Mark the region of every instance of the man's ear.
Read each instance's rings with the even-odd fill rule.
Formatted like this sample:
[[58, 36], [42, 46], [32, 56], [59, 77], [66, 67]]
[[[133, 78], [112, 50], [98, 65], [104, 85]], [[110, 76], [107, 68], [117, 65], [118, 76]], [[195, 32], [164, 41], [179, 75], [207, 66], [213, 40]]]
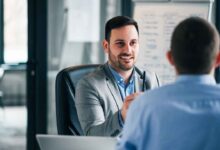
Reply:
[[166, 54], [166, 56], [168, 60], [168, 62], [172, 65], [174, 65], [174, 62], [171, 50], [169, 50]]
[[216, 67], [220, 66], [220, 52], [219, 52], [216, 58], [216, 60], [215, 67]]
[[107, 40], [103, 40], [102, 45], [105, 53], [108, 53], [109, 48], [109, 44]]

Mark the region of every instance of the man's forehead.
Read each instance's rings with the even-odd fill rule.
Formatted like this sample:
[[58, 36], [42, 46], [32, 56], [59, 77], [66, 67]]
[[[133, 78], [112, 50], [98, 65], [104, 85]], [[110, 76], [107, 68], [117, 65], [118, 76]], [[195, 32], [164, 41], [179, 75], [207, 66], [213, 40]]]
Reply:
[[120, 26], [122, 27], [115, 28], [111, 30], [111, 33], [116, 32], [121, 32], [127, 30], [133, 30], [137, 32], [138, 32], [135, 26], [133, 25], [127, 25], [123, 26]]
[[110, 40], [118, 41], [131, 40], [138, 40], [139, 36], [138, 37], [138, 33], [135, 27], [136, 26], [130, 25], [128, 26], [124, 26], [124, 28], [120, 28], [114, 29], [112, 30], [110, 36]]

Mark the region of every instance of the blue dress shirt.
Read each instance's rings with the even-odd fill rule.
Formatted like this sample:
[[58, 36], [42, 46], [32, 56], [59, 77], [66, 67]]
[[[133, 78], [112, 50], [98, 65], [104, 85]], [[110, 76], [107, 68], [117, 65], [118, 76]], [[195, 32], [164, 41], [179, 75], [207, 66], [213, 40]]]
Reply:
[[175, 83], [171, 84], [146, 92], [134, 101], [129, 108], [123, 131], [122, 136], [117, 145], [117, 150], [220, 150], [220, 86], [216, 84], [214, 78], [208, 75], [202, 75], [198, 76], [190, 75], [184, 75], [178, 77]]
[[134, 93], [134, 73], [132, 73], [132, 75], [129, 81], [127, 82], [129, 83], [125, 83], [125, 82], [122, 76], [118, 73], [110, 66], [109, 65], [110, 70], [114, 77], [117, 83], [118, 87], [119, 88], [122, 99], [124, 102], [125, 97], [133, 93]]
[[[133, 88], [135, 87], [134, 80], [134, 75], [135, 75], [133, 72], [127, 84], [125, 82], [122, 76], [118, 73], [109, 65], [109, 68], [117, 83], [120, 93], [122, 100], [123, 102], [125, 98], [125, 97], [129, 95], [134, 93], [135, 89]], [[118, 115], [119, 121], [119, 123], [122, 128], [124, 124], [121, 114], [121, 111], [120, 110]]]

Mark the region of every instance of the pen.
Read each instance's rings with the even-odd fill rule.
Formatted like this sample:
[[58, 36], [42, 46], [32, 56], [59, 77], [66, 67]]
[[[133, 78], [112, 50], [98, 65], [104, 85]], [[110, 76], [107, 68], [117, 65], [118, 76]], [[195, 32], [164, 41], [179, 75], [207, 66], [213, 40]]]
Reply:
[[142, 78], [143, 80], [142, 89], [143, 93], [145, 89], [145, 79], [146, 75], [145, 77], [145, 71], [143, 71]]

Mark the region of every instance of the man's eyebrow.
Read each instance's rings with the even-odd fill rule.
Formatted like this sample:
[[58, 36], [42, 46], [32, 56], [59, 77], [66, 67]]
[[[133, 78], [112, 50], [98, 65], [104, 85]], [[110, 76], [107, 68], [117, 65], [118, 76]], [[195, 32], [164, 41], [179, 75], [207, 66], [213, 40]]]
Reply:
[[118, 39], [113, 42], [121, 42], [125, 40], [122, 39]]
[[[113, 42], [115, 43], [120, 42], [125, 42], [125, 40], [123, 39], [117, 39]], [[138, 39], [134, 39], [136, 38], [129, 40], [131, 41], [138, 41]]]

